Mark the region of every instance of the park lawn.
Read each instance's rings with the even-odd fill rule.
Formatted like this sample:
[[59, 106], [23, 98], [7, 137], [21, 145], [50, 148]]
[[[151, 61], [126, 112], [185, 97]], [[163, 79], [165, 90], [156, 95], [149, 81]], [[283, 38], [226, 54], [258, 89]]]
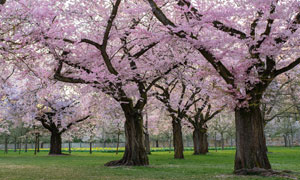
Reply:
[[[102, 153], [98, 152], [91, 155], [86, 152], [76, 152], [69, 156], [48, 156], [46, 152], [42, 152], [35, 156], [30, 152], [20, 154], [11, 152], [7, 156], [0, 150], [0, 180], [34, 180], [38, 179], [51, 180], [57, 179], [76, 180], [103, 179], [113, 179], [123, 180], [142, 179], [146, 180], [157, 179], [182, 179], [186, 180], [195, 179], [203, 179], [207, 180], [214, 179], [287, 179], [285, 178], [273, 177], [243, 176], [236, 176], [232, 174], [234, 157], [234, 150], [226, 150], [217, 152], [211, 151], [208, 155], [200, 156], [192, 155], [192, 151], [185, 151], [185, 160], [173, 160], [173, 153], [165, 152], [155, 152], [149, 156], [150, 162], [150, 166], [146, 167], [105, 167], [104, 163], [113, 160], [120, 159], [122, 154], [116, 155], [113, 153]], [[293, 176], [300, 178], [300, 148], [291, 148], [273, 147], [268, 149], [270, 152], [269, 157], [274, 170], [290, 170], [294, 171]]]

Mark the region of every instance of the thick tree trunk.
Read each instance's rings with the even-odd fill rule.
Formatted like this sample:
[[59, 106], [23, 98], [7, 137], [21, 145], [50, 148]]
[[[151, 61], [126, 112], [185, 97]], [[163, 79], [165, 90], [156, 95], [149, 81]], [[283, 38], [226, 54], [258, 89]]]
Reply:
[[235, 167], [234, 167], [236, 174], [240, 170], [247, 170], [255, 168], [271, 169], [271, 166], [267, 156], [264, 132], [264, 127], [262, 115], [259, 106], [255, 105], [248, 108], [240, 108], [235, 111], [236, 133], [236, 146]]
[[113, 161], [106, 163], [105, 166], [142, 166], [149, 165], [149, 161], [147, 155], [144, 142], [143, 123], [142, 110], [138, 109], [134, 109], [128, 105], [123, 104], [122, 107], [123, 110], [126, 118], [125, 125], [125, 151], [122, 159], [121, 160]]
[[182, 130], [181, 121], [176, 119], [174, 119], [172, 120], [173, 134], [173, 138], [174, 154], [174, 158], [177, 159], [184, 159], [183, 151], [184, 151], [183, 141], [182, 134]]
[[51, 132], [50, 148], [49, 156], [50, 155], [58, 155], [62, 154], [61, 149], [62, 141], [61, 134], [55, 132]]
[[194, 128], [193, 134], [194, 150], [194, 155], [205, 154], [208, 152], [208, 143], [206, 131], [208, 130], [204, 129]]
[[156, 143], [156, 147], [159, 147], [159, 142], [157, 138]]

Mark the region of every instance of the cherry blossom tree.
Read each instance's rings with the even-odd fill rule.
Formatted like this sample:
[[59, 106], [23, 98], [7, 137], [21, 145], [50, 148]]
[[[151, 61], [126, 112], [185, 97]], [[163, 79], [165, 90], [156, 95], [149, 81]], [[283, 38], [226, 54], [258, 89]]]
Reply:
[[166, 107], [166, 109], [172, 119], [173, 138], [174, 154], [174, 159], [183, 159], [184, 157], [183, 153], [184, 149], [182, 133], [182, 122], [186, 116], [187, 112], [192, 106], [194, 104], [202, 98], [195, 97], [201, 90], [200, 88], [196, 88], [192, 90], [190, 95], [185, 92], [188, 91], [190, 87], [186, 83], [183, 79], [171, 78], [172, 79], [167, 79], [160, 83], [154, 86], [158, 89], [158, 93], [156, 94], [156, 98], [163, 103]]
[[[55, 80], [67, 83], [80, 84], [85, 84], [107, 94], [116, 100], [120, 105], [125, 115], [126, 120], [125, 125], [125, 131], [126, 143], [124, 157], [119, 161], [113, 161], [105, 165], [149, 165], [145, 149], [143, 134], [143, 122], [142, 111], [147, 102], [147, 94], [158, 80], [165, 75], [178, 66], [184, 58], [182, 54], [175, 54], [169, 50], [176, 46], [170, 46], [176, 41], [170, 41], [169, 37], [157, 32], [155, 21], [153, 21], [152, 15], [145, 14], [138, 1], [121, 2], [121, 0], [111, 1], [104, 1], [100, 3], [97, 1], [78, 1], [71, 4], [67, 1], [32, 1], [26, 4], [26, 8], [32, 9], [26, 13], [29, 17], [29, 23], [32, 27], [30, 38], [36, 43], [28, 48], [31, 51], [38, 47], [42, 50], [33, 52], [34, 57], [27, 61], [33, 61], [35, 71], [39, 72], [43, 76], [49, 75], [49, 68], [45, 64], [52, 65], [53, 76]], [[177, 57], [173, 62], [169, 60]]]
[[[224, 98], [220, 97], [225, 95], [220, 91], [218, 92], [215, 81], [219, 79], [207, 70], [210, 68], [201, 68], [204, 64], [196, 63], [192, 64], [186, 63], [184, 67], [174, 70], [164, 81], [160, 81], [155, 86], [157, 90], [156, 98], [164, 104], [169, 114], [172, 118], [173, 132], [173, 141], [175, 153], [174, 158], [183, 158], [183, 153], [182, 124], [186, 119], [193, 129], [194, 154], [206, 154], [208, 151], [207, 132], [207, 122], [220, 112], [222, 108], [216, 108], [211, 105], [218, 95], [219, 101], [213, 103], [223, 104]], [[187, 57], [187, 59], [191, 59], [193, 55]], [[201, 67], [195, 68], [197, 66]]]
[[34, 118], [38, 121], [41, 122], [42, 126], [51, 132], [50, 149], [49, 154], [52, 155], [62, 154], [61, 152], [61, 148], [62, 140], [61, 136], [65, 131], [69, 130], [72, 126], [89, 118], [90, 115], [80, 118], [75, 115], [78, 110], [76, 106], [77, 106], [77, 102], [73, 100], [63, 100], [59, 101], [59, 99], [57, 99], [53, 102], [49, 101], [50, 100], [45, 99], [46, 103], [43, 106], [41, 112]]
[[165, 27], [166, 32], [194, 46], [194, 49], [200, 53], [199, 60], [204, 59], [211, 64], [227, 84], [224, 88], [231, 94], [236, 104], [235, 111], [236, 133], [237, 134], [236, 141], [237, 148], [234, 168], [236, 173], [247, 174], [249, 169], [257, 168], [272, 169], [266, 153], [266, 147], [264, 133], [263, 119], [261, 115], [260, 106], [262, 96], [268, 86], [277, 76], [294, 68], [300, 63], [298, 43], [299, 43], [299, 27], [300, 21], [299, 2], [291, 0], [289, 1], [276, 1], [272, 0], [262, 1], [231, 1], [227, 2], [209, 1], [201, 1], [175, 0], [173, 4], [159, 8], [165, 2], [161, 1], [147, 0], [153, 13], [156, 17]]
[[208, 133], [207, 135], [208, 127], [208, 122], [212, 119], [223, 110], [224, 107], [218, 108], [220, 109], [212, 110], [212, 105], [208, 103], [209, 101], [209, 96], [207, 96], [205, 100], [204, 98], [202, 103], [204, 103], [199, 107], [200, 106], [196, 106], [200, 103], [196, 103], [194, 112], [191, 113], [192, 115], [189, 114], [186, 118], [192, 125], [194, 130], [193, 131], [194, 152], [195, 155], [202, 154], [206, 154], [208, 151]]
[[[10, 102], [5, 104], [7, 109], [6, 113], [8, 117], [11, 117], [11, 122], [16, 124], [20, 121], [18, 119], [27, 126], [37, 128], [35, 127], [41, 126], [48, 130], [51, 133], [50, 150], [49, 154], [61, 154], [61, 144], [62, 142], [61, 135], [66, 131], [77, 123], [81, 122], [89, 118], [90, 114], [90, 109], [93, 104], [88, 100], [90, 99], [87, 95], [85, 96], [76, 94], [72, 88], [60, 85], [57, 83], [51, 87], [47, 87], [47, 89], [36, 89], [32, 92], [30, 89], [22, 88], [24, 89], [18, 88], [19, 91], [12, 91], [12, 89], [6, 94], [9, 101]], [[15, 118], [17, 113], [21, 117]]]

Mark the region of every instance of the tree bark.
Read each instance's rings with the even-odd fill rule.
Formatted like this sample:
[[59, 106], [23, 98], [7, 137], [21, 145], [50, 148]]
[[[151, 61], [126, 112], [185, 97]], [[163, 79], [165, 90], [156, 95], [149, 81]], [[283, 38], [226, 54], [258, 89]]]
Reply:
[[147, 154], [151, 155], [149, 154], [151, 154], [150, 143], [150, 139], [149, 134], [147, 131], [145, 134], [145, 146]]
[[149, 165], [149, 161], [147, 155], [144, 142], [143, 123], [143, 117], [141, 113], [143, 111], [140, 109], [136, 109], [132, 107], [131, 108], [129, 104], [121, 104], [122, 108], [124, 112], [126, 120], [125, 123], [125, 151], [122, 159], [121, 160], [113, 161], [106, 163], [105, 166], [142, 166]]
[[50, 155], [58, 155], [62, 154], [61, 150], [62, 140], [61, 135], [60, 133], [52, 132], [51, 133], [50, 148], [49, 156]]
[[156, 147], [159, 147], [159, 142], [157, 138], [156, 143]]
[[182, 130], [181, 121], [177, 119], [173, 119], [172, 121], [173, 131], [173, 138], [174, 154], [174, 158], [177, 159], [184, 159], [183, 151], [184, 151], [183, 141], [182, 134]]
[[260, 109], [258, 105], [254, 105], [247, 108], [241, 108], [235, 110], [236, 134], [236, 144], [235, 167], [235, 173], [239, 170], [246, 169], [244, 170], [256, 168], [271, 169], [271, 166], [267, 156], [264, 132], [264, 125], [262, 115]]
[[198, 155], [200, 154], [205, 155], [208, 151], [208, 146], [207, 133], [206, 135], [207, 130], [203, 128], [202, 129], [198, 128], [194, 128], [193, 135], [194, 151], [194, 155]]

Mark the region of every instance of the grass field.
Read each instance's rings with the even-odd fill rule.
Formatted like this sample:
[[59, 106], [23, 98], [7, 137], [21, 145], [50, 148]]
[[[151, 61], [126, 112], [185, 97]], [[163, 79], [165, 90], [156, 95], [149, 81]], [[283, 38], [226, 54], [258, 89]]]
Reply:
[[[76, 180], [103, 179], [115, 179], [122, 180], [143, 179], [147, 180], [154, 179], [181, 179], [185, 180], [196, 179], [203, 179], [205, 180], [216, 179], [286, 179], [287, 178], [273, 177], [243, 176], [236, 176], [232, 174], [234, 157], [234, 150], [225, 150], [216, 152], [212, 151], [207, 155], [203, 156], [196, 156], [192, 155], [192, 151], [185, 151], [185, 160], [173, 160], [173, 153], [165, 152], [155, 152], [149, 156], [150, 162], [150, 166], [146, 167], [105, 167], [103, 163], [120, 158], [122, 154], [116, 155], [113, 153], [106, 153], [96, 152], [91, 155], [86, 152], [75, 152], [68, 156], [48, 156], [46, 152], [41, 152], [35, 157], [32, 152], [22, 153], [21, 154], [10, 152], [7, 154], [0, 150], [0, 180], [34, 180], [38, 179], [51, 180], [57, 179]], [[300, 148], [285, 148], [273, 147], [268, 149], [270, 152], [269, 157], [274, 170], [291, 170], [295, 173], [291, 174], [300, 179]]]

